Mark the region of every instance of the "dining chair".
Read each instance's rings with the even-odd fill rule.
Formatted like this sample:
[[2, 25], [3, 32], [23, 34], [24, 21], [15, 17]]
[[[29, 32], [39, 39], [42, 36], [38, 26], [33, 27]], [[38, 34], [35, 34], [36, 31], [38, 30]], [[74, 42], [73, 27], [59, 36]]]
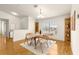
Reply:
[[27, 41], [28, 46], [29, 45], [33, 44], [32, 43], [32, 38], [31, 34], [33, 33], [27, 33], [25, 39], [25, 45]]
[[43, 50], [43, 45], [44, 45], [48, 48], [49, 47], [48, 42], [49, 41], [45, 39], [41, 39], [40, 42], [40, 46], [43, 54], [44, 50], [43, 52], [44, 48]]
[[[45, 44], [47, 49], [49, 47], [47, 38], [43, 39], [44, 38], [38, 38], [37, 44], [41, 46], [40, 47], [43, 54], [44, 50], [43, 52], [44, 49], [43, 48], [43, 44], [44, 46]], [[45, 37], [45, 36], [44, 35], [44, 37]]]

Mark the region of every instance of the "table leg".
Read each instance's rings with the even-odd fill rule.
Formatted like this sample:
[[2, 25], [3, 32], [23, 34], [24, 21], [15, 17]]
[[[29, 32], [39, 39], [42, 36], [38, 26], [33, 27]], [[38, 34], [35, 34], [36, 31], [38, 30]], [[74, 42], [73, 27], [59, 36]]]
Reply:
[[36, 50], [36, 36], [34, 39], [35, 48]]
[[29, 40], [31, 40], [30, 43], [31, 46], [32, 44], [32, 38]]

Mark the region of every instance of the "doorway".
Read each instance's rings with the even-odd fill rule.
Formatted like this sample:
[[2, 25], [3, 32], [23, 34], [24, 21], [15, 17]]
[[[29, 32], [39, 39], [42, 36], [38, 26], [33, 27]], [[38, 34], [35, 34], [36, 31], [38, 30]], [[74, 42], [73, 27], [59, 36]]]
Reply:
[[4, 48], [4, 46], [6, 45], [6, 41], [8, 37], [9, 39], [9, 23], [7, 19], [1, 19], [0, 17], [0, 49]]
[[39, 27], [39, 22], [35, 22], [35, 33], [40, 32]]

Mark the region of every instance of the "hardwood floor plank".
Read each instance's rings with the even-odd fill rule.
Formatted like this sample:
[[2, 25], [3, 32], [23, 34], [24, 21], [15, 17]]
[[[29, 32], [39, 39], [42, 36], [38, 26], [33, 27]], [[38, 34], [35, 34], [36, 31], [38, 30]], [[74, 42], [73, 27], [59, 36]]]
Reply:
[[[34, 55], [32, 52], [20, 46], [20, 44], [24, 42], [24, 40], [16, 41], [18, 42], [13, 42], [12, 39], [6, 39], [6, 42], [3, 37], [3, 39], [0, 38], [0, 55]], [[49, 49], [49, 54], [47, 55], [71, 55], [72, 54], [70, 44], [66, 42], [62, 41], [57, 41], [55, 45]]]

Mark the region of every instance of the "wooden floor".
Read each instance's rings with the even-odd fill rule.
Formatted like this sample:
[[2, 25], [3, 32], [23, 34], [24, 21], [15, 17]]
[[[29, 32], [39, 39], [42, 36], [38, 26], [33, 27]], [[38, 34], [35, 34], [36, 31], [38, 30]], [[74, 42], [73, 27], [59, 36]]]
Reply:
[[[0, 55], [34, 55], [32, 52], [20, 46], [20, 43], [24, 42], [24, 40], [19, 41], [15, 42], [12, 41], [12, 39], [0, 38]], [[55, 45], [49, 49], [49, 55], [71, 55], [72, 54], [70, 44], [68, 42], [58, 41], [57, 41]]]

